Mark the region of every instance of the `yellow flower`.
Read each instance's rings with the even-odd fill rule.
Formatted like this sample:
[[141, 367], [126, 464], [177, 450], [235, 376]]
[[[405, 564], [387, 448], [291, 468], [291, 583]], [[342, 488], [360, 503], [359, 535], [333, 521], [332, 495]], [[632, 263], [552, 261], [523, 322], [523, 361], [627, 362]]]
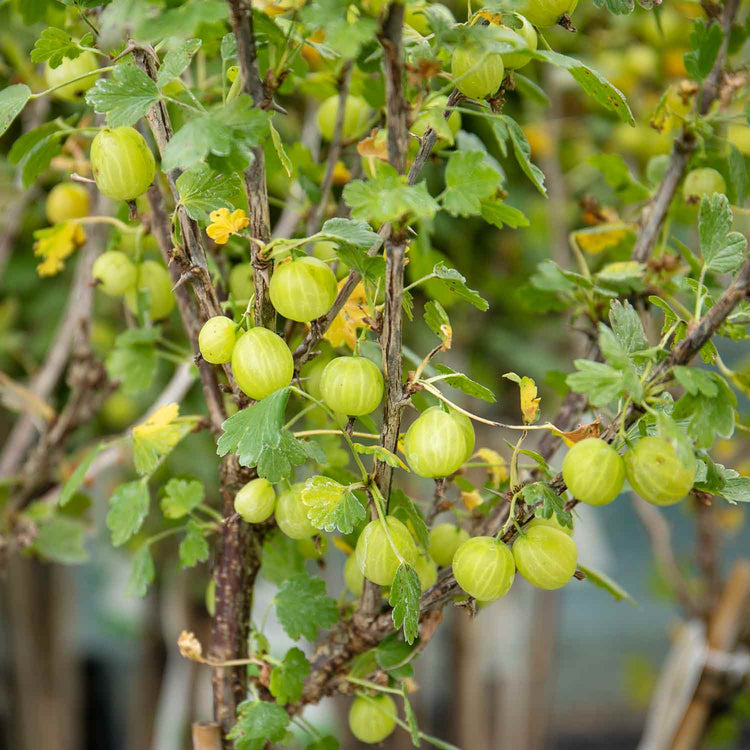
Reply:
[[207, 228], [206, 233], [218, 244], [226, 244], [230, 235], [236, 234], [241, 230], [248, 226], [249, 220], [243, 210], [237, 209], [230, 214], [228, 208], [220, 208], [210, 213], [209, 217], [212, 223]]
[[[353, 350], [356, 342], [357, 330], [366, 326], [364, 318], [369, 316], [363, 284], [360, 282], [355, 288], [347, 301], [323, 337], [335, 347], [339, 347], [345, 344]], [[339, 290], [344, 285], [345, 278], [339, 284]]]
[[86, 241], [86, 237], [82, 227], [76, 221], [66, 221], [47, 228], [36, 231], [33, 236], [37, 239], [34, 245], [34, 254], [44, 258], [37, 268], [38, 275], [42, 277], [56, 275], [65, 267], [64, 260]]

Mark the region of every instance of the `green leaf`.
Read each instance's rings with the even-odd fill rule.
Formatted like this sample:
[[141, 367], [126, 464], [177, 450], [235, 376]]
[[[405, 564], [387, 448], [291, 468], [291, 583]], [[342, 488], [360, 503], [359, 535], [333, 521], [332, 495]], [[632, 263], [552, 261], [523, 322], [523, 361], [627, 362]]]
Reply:
[[192, 219], [205, 221], [208, 213], [219, 208], [227, 208], [233, 210], [232, 200], [242, 189], [242, 180], [236, 172], [218, 172], [205, 164], [199, 164], [181, 173], [176, 182], [177, 188], [180, 195], [180, 201]]
[[83, 482], [88, 471], [95, 458], [107, 447], [107, 443], [101, 442], [92, 449], [84, 457], [62, 487], [58, 500], [58, 503], [61, 507], [66, 505], [75, 494], [80, 486]]
[[284, 705], [288, 703], [297, 701], [301, 696], [305, 677], [310, 673], [310, 664], [305, 655], [299, 648], [293, 647], [286, 654], [280, 665], [274, 667], [270, 675], [269, 689], [280, 705]]
[[398, 174], [390, 165], [382, 165], [374, 178], [366, 181], [360, 180], [351, 181], [344, 187], [343, 195], [345, 202], [351, 207], [353, 218], [377, 224], [392, 222], [398, 224], [408, 223], [423, 218], [432, 218], [438, 211], [439, 205], [430, 195], [424, 182], [411, 186], [407, 184], [406, 177]]
[[467, 287], [465, 277], [457, 270], [446, 266], [441, 262], [434, 266], [433, 271], [436, 277], [442, 281], [448, 289], [462, 299], [468, 302], [480, 310], [484, 311], [489, 308], [489, 303], [479, 295], [479, 293]]
[[187, 531], [179, 546], [179, 558], [181, 567], [185, 568], [194, 567], [198, 562], [202, 562], [208, 559], [210, 551], [208, 543], [200, 527], [194, 520], [189, 520]]
[[202, 502], [205, 496], [203, 484], [197, 479], [183, 479], [174, 477], [170, 479], [164, 487], [164, 495], [159, 503], [163, 514], [167, 519], [178, 519], [184, 517]]
[[304, 571], [304, 559], [295, 541], [277, 530], [264, 537], [261, 558], [261, 572], [265, 578], [276, 585], [280, 585], [285, 581]]
[[[603, 7], [605, 5], [610, 12], [614, 15], [629, 15], [634, 9], [634, 0], [594, 0], [594, 5], [599, 8]], [[639, 4], [644, 5], [645, 0]]]
[[[345, 245], [338, 248], [336, 253], [339, 260], [347, 265], [351, 269], [355, 270], [367, 281], [374, 286], [384, 278], [385, 268], [385, 259], [381, 254], [371, 256], [362, 249], [351, 245]], [[404, 292], [404, 298], [405, 300], [409, 292]]]
[[221, 59], [224, 61], [237, 57], [237, 45], [235, 36], [233, 32], [228, 32], [222, 39], [220, 49]]
[[223, 456], [230, 452], [237, 452], [241, 466], [257, 467], [259, 476], [267, 479], [273, 483], [278, 482], [290, 475], [294, 466], [302, 464], [309, 456], [320, 461], [322, 457], [315, 443], [298, 440], [287, 430], [283, 428], [284, 414], [290, 391], [288, 387], [277, 391], [252, 406], [238, 412], [222, 424], [223, 433], [218, 440], [217, 455]]
[[30, 55], [31, 61], [36, 63], [48, 61], [50, 68], [58, 68], [62, 63], [64, 58], [73, 59], [77, 58], [82, 52], [66, 31], [55, 27], [48, 27], [42, 31], [40, 36], [36, 41]]
[[50, 136], [36, 144], [31, 150], [23, 163], [22, 170], [22, 181], [25, 188], [27, 188], [34, 184], [40, 175], [48, 169], [52, 159], [62, 152], [62, 147], [60, 139], [54, 136]]
[[610, 306], [609, 320], [613, 333], [627, 355], [648, 348], [648, 341], [640, 317], [627, 299], [624, 304], [617, 300], [613, 300]]
[[388, 513], [403, 522], [411, 532], [416, 539], [419, 545], [426, 551], [429, 547], [429, 531], [420, 511], [414, 502], [400, 489], [392, 489], [388, 505]]
[[635, 122], [625, 96], [614, 86], [598, 73], [585, 65], [579, 60], [548, 50], [538, 50], [530, 54], [536, 58], [566, 69], [579, 84], [585, 92], [607, 110], [615, 112], [620, 120], [634, 126]]
[[711, 372], [692, 367], [680, 366], [673, 366], [673, 373], [676, 379], [688, 393], [694, 396], [701, 394], [710, 398], [715, 398], [718, 394], [719, 390], [719, 386], [712, 376]]
[[301, 18], [310, 28], [324, 28], [326, 32], [326, 47], [345, 59], [352, 59], [357, 57], [361, 48], [373, 39], [377, 30], [377, 24], [376, 20], [365, 15], [357, 15], [356, 20], [347, 15], [345, 6], [338, 0], [318, 0], [317, 2], [304, 5], [299, 13]]
[[136, 480], [118, 486], [110, 499], [110, 507], [106, 519], [106, 523], [111, 532], [113, 546], [120, 546], [129, 540], [141, 527], [148, 513], [150, 499], [148, 489], [144, 480]]
[[717, 386], [718, 392], [715, 397], [708, 397], [702, 391], [696, 394], [686, 393], [675, 405], [672, 416], [676, 421], [684, 420], [688, 434], [695, 442], [697, 447], [707, 449], [711, 447], [717, 437], [728, 439], [734, 432], [737, 401], [736, 397], [724, 379], [712, 371], [709, 375]]
[[31, 90], [24, 84], [16, 84], [6, 88], [0, 92], [0, 135], [5, 133], [17, 115], [21, 112], [31, 95]]
[[613, 596], [618, 601], [627, 601], [634, 606], [638, 606], [637, 602], [634, 600], [628, 592], [608, 576], [602, 572], [583, 565], [579, 563], [577, 568], [586, 575], [585, 579], [594, 585], [605, 590]]
[[162, 88], [167, 84], [180, 77], [187, 67], [190, 65], [192, 58], [200, 48], [202, 43], [202, 39], [196, 38], [184, 41], [178, 46], [167, 52], [159, 69], [156, 82], [158, 87]]
[[[137, 26], [133, 36], [140, 41], [151, 42], [171, 37], [186, 38], [197, 35], [198, 27], [202, 24], [222, 24], [227, 20], [228, 6], [220, 0], [195, 0], [168, 9], [160, 8], [158, 13], [146, 19]], [[130, 12], [137, 14], [141, 4], [137, 2]], [[130, 25], [126, 16], [124, 20], [126, 24]]]
[[289, 715], [283, 707], [275, 703], [264, 701], [246, 700], [239, 705], [237, 722], [226, 736], [233, 741], [235, 750], [264, 750], [268, 744], [280, 741], [284, 738], [290, 719]]
[[162, 166], [163, 171], [168, 172], [176, 168], [187, 169], [203, 161], [211, 154], [218, 157], [230, 157], [234, 148], [260, 146], [270, 132], [270, 117], [267, 112], [253, 107], [251, 98], [244, 93], [225, 105], [206, 114], [198, 115], [180, 128], [170, 140], [163, 153]]
[[157, 364], [157, 356], [155, 347], [156, 331], [152, 329], [134, 329], [127, 330], [116, 338], [114, 347], [107, 356], [106, 367], [109, 377], [115, 381], [120, 381], [123, 391], [127, 393], [135, 393], [147, 390], [150, 386], [154, 376]]
[[292, 177], [293, 173], [293, 164], [285, 149], [280, 135], [274, 126], [271, 120], [269, 124], [271, 139], [277, 155], [288, 177]]
[[425, 304], [424, 313], [424, 319], [429, 328], [444, 342], [451, 340], [451, 327], [449, 318], [446, 312], [440, 303], [436, 300], [430, 300]]
[[44, 124], [25, 133], [14, 142], [8, 154], [8, 159], [11, 164], [18, 164], [41, 142], [47, 139], [50, 135], [60, 132], [61, 128], [60, 123], [53, 121]]
[[283, 583], [275, 598], [277, 618], [288, 636], [294, 640], [304, 637], [310, 641], [316, 641], [318, 629], [330, 627], [338, 621], [339, 615], [335, 600], [327, 596], [325, 583], [322, 579], [310, 576], [305, 572], [301, 572]]
[[33, 548], [39, 556], [50, 561], [65, 564], [79, 564], [88, 560], [89, 555], [84, 546], [85, 528], [81, 522], [62, 516], [53, 516], [50, 520], [40, 524], [36, 538], [34, 539]]
[[159, 101], [159, 91], [156, 85], [148, 75], [131, 63], [120, 63], [112, 72], [110, 78], [99, 78], [95, 86], [86, 92], [86, 101], [97, 113], [106, 114], [106, 122], [109, 127], [131, 126], [147, 114], [152, 105]]
[[550, 520], [554, 514], [560, 524], [569, 528], [573, 528], [572, 514], [568, 511], [564, 511], [564, 503], [563, 498], [559, 495], [547, 484], [543, 482], [535, 482], [524, 487], [522, 492], [524, 500], [528, 506], [539, 506], [535, 508], [535, 516]]
[[482, 209], [481, 201], [495, 195], [500, 184], [501, 176], [486, 160], [486, 154], [481, 151], [454, 151], [449, 158], [445, 171], [446, 188], [442, 196], [443, 207], [454, 216], [469, 216], [479, 214]]
[[515, 90], [526, 100], [534, 101], [545, 109], [550, 106], [550, 101], [547, 94], [536, 82], [514, 70], [513, 77], [515, 85]]
[[481, 200], [481, 215], [484, 220], [497, 227], [501, 228], [506, 225], [514, 229], [520, 227], [524, 227], [529, 226], [529, 220], [519, 209], [509, 206], [502, 201], [494, 198]]
[[701, 199], [698, 224], [701, 251], [708, 270], [718, 273], [734, 272], [742, 265], [747, 244], [746, 238], [738, 232], [730, 232], [733, 217], [729, 205], [728, 198], [722, 194], [715, 193], [711, 196], [704, 195]]
[[421, 593], [421, 589], [418, 576], [413, 567], [405, 563], [401, 563], [398, 568], [390, 592], [389, 604], [393, 607], [392, 615], [394, 626], [398, 629], [403, 626], [404, 639], [410, 644], [416, 640], [418, 634], [419, 618], [419, 600]]
[[531, 150], [525, 135], [520, 126], [514, 119], [506, 115], [501, 115], [498, 119], [494, 119], [492, 122], [496, 137], [504, 143], [510, 139], [515, 157], [521, 169], [541, 194], [546, 196], [546, 189], [544, 185], [544, 175], [540, 168], [531, 162]]
[[339, 750], [340, 745], [337, 739], [329, 734], [314, 741], [306, 746], [306, 750]]
[[331, 218], [324, 223], [319, 234], [358, 247], [366, 248], [379, 247], [382, 243], [382, 238], [378, 233], [373, 231], [366, 222], [342, 218]]
[[709, 74], [717, 58], [723, 39], [723, 33], [719, 24], [712, 22], [708, 27], [702, 19], [697, 19], [690, 34], [691, 51], [686, 52], [683, 57], [686, 70], [693, 79], [699, 82], [703, 81]]
[[743, 155], [734, 145], [730, 143], [728, 153], [728, 169], [730, 178], [730, 182], [734, 191], [734, 198], [733, 203], [736, 205], [743, 205], [747, 196], [748, 184], [748, 175]]
[[131, 569], [126, 592], [126, 596], [131, 597], [142, 597], [146, 595], [148, 587], [154, 581], [155, 575], [155, 568], [153, 558], [148, 544], [143, 544], [136, 553], [131, 564]]
[[592, 406], [603, 406], [620, 397], [624, 392], [624, 379], [622, 373], [607, 364], [583, 359], [574, 360], [574, 364], [578, 371], [567, 376], [566, 383], [575, 392], [587, 395], [588, 400]]
[[620, 199], [625, 202], [630, 203], [645, 200], [650, 196], [650, 192], [646, 186], [633, 178], [625, 161], [619, 154], [598, 153], [588, 158], [588, 162], [602, 173], [608, 185], [613, 188]]
[[367, 445], [359, 443], [353, 443], [353, 447], [356, 452], [360, 454], [374, 455], [377, 460], [395, 468], [400, 468], [406, 471], [410, 471], [407, 465], [395, 454], [378, 444]]
[[435, 363], [435, 368], [439, 373], [447, 376], [440, 381], [469, 395], [483, 400], [493, 404], [496, 400], [494, 393], [484, 386], [474, 381], [464, 374], [456, 372], [450, 368], [444, 365]]
[[731, 503], [744, 502], [750, 502], [750, 477], [737, 476], [727, 478], [724, 487], [719, 494]]
[[413, 668], [409, 661], [415, 654], [412, 646], [401, 640], [398, 633], [393, 633], [382, 640], [375, 649], [375, 654], [378, 666], [389, 673], [390, 678], [402, 679], [413, 675]]
[[307, 510], [307, 517], [316, 528], [330, 532], [337, 530], [343, 534], [350, 534], [356, 526], [365, 520], [366, 515], [364, 507], [349, 489], [343, 485], [328, 477], [318, 475], [308, 479], [301, 493], [301, 499]]

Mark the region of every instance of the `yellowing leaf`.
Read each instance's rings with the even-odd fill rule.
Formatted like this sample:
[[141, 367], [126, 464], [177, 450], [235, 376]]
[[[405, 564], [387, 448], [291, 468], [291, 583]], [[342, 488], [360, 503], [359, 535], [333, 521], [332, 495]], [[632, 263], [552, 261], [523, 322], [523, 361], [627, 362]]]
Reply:
[[562, 438], [564, 442], [568, 447], [587, 438], [594, 437], [598, 437], [600, 432], [600, 418], [597, 418], [594, 422], [584, 425], [581, 424], [574, 430], [566, 432], [552, 431]]
[[179, 417], [179, 407], [175, 402], [161, 407], [142, 423], [134, 427], [132, 431], [134, 461], [136, 470], [141, 474], [148, 474], [154, 471], [161, 459], [170, 453], [181, 439], [190, 432], [200, 420], [199, 416]]
[[335, 163], [333, 174], [333, 181], [334, 185], [343, 185], [349, 182], [352, 176], [349, 170], [343, 162], [339, 160]]
[[[356, 342], [358, 329], [366, 327], [365, 319], [369, 316], [363, 284], [359, 283], [355, 288], [347, 301], [323, 337], [335, 347], [339, 347], [345, 344], [353, 350]], [[339, 289], [344, 285], [345, 279], [339, 283]]]
[[602, 225], [576, 231], [571, 234], [572, 241], [575, 242], [580, 249], [592, 255], [598, 254], [607, 250], [618, 246], [633, 230], [629, 227], [606, 225]]
[[469, 492], [464, 490], [460, 494], [465, 506], [468, 510], [472, 510], [483, 503], [483, 499], [477, 489]]
[[64, 268], [64, 261], [79, 247], [85, 242], [86, 238], [83, 228], [76, 221], [66, 221], [44, 229], [34, 232], [35, 241], [34, 248], [34, 254], [44, 259], [37, 267], [39, 277], [54, 276]]
[[520, 390], [521, 410], [525, 424], [531, 424], [537, 419], [539, 406], [541, 398], [537, 396], [537, 388], [534, 381], [531, 378], [523, 377], [520, 386]]
[[525, 376], [521, 377], [514, 372], [504, 373], [502, 377], [511, 380], [519, 385], [520, 393], [520, 403], [523, 420], [525, 424], [532, 424], [538, 417], [538, 410], [541, 397], [537, 397], [537, 388], [534, 380]]
[[333, 537], [333, 545], [346, 554], [350, 555], [354, 552], [354, 548], [350, 546], [347, 542], [340, 537]]
[[41, 426], [46, 422], [51, 422], [56, 416], [54, 409], [41, 399], [32, 391], [0, 371], [0, 402], [8, 409], [22, 413], [29, 414]]
[[480, 448], [476, 453], [482, 460], [486, 462], [486, 470], [489, 478], [493, 485], [499, 485], [508, 479], [508, 475], [507, 466], [505, 461], [501, 454], [494, 450], [489, 448]]
[[210, 212], [209, 217], [212, 223], [207, 226], [206, 233], [218, 244], [226, 244], [230, 235], [234, 235], [249, 225], [249, 220], [243, 210], [237, 209], [230, 214], [229, 209], [225, 208], [221, 208]]

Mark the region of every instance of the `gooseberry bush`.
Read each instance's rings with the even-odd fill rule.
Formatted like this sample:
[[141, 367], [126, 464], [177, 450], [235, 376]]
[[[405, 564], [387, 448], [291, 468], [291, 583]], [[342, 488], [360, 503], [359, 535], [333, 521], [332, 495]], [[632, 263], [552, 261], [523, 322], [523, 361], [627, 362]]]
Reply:
[[[738, 428], [737, 395], [750, 395], [750, 377], [723, 362], [719, 339], [746, 341], [750, 319], [750, 268], [745, 237], [732, 226], [746, 211], [750, 146], [744, 41], [750, 29], [736, 0], [708, 4], [692, 25], [679, 82], [666, 81], [650, 106], [651, 140], [664, 146], [641, 162], [626, 162], [615, 147], [586, 156], [609, 206], [594, 198], [583, 203], [587, 226], [570, 232], [568, 255], [549, 252], [509, 293], [527, 316], [554, 313], [585, 333], [587, 351], [549, 378], [564, 399], [556, 415], [530, 375], [494, 371], [492, 388], [447, 365], [462, 338], [492, 340], [493, 326], [451, 324], [489, 314], [482, 287], [492, 284], [495, 267], [439, 251], [477, 227], [523, 245], [528, 218], [515, 196], [549, 189], [531, 148], [545, 134], [523, 114], [549, 105], [549, 70], [578, 86], [578, 103], [627, 138], [636, 121], [627, 95], [583, 59], [565, 54], [576, 23], [577, 0], [451, 4], [362, 0], [186, 0], [164, 4], [135, 0], [40, 0], [17, 5], [35, 35], [30, 54], [0, 93], [0, 122], [11, 162], [27, 190], [44, 184], [49, 225], [34, 232], [39, 276], [49, 285], [64, 283], [76, 262], [68, 335], [77, 343], [68, 370], [68, 403], [46, 421], [37, 444], [13, 431], [7, 445], [27, 441], [2, 464], [12, 477], [3, 511], [4, 548], [66, 563], [85, 560], [81, 496], [104, 456], [129, 447], [134, 478], [113, 488], [105, 521], [113, 544], [132, 553], [129, 595], [143, 596], [161, 573], [157, 548], [177, 536], [179, 564], [196, 570], [213, 623], [206, 650], [190, 632], [180, 638], [181, 653], [213, 670], [215, 737], [223, 746], [259, 750], [301, 728], [303, 746], [317, 750], [339, 747], [302, 718], [305, 706], [350, 695], [350, 730], [361, 742], [379, 743], [401, 727], [416, 745], [453, 746], [420, 730], [409, 700], [412, 663], [425, 649], [449, 603], [475, 611], [506, 595], [520, 578], [543, 590], [593, 582], [620, 600], [628, 595], [603, 574], [579, 564], [573, 529], [577, 506], [616, 503], [626, 487], [654, 506], [749, 502], [750, 480], [711, 457], [716, 438], [729, 442]], [[174, 368], [172, 384], [145, 418], [101, 443], [85, 427], [114, 395], [145, 393], [162, 365]], [[217, 454], [218, 496], [199, 477], [169, 470], [170, 453], [202, 431]], [[266, 617], [252, 608], [257, 577], [275, 584], [275, 615], [289, 638], [308, 642], [280, 655], [264, 631]], [[102, 362], [95, 341], [96, 311], [106, 307], [120, 323]], [[653, 41], [609, 74], [652, 76]], [[597, 28], [634, 11], [634, 2], [594, 0]], [[311, 569], [329, 561], [347, 588], [333, 592]], [[187, 388], [197, 379], [202, 396], [193, 414], [180, 414]], [[651, 0], [639, 0], [646, 23], [662, 12]], [[505, 396], [503, 423], [495, 403], [498, 388]]]

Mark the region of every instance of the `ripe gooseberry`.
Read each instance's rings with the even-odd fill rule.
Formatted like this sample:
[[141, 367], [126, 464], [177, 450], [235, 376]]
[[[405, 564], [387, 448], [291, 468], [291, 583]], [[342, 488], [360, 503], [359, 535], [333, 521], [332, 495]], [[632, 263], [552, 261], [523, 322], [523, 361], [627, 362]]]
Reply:
[[396, 727], [397, 708], [390, 696], [381, 693], [373, 697], [356, 697], [351, 706], [348, 717], [349, 726], [352, 733], [359, 741], [369, 744], [379, 743], [391, 734]]
[[293, 357], [286, 343], [274, 332], [262, 327], [250, 329], [236, 341], [231, 360], [233, 373], [241, 390], [252, 399], [261, 400], [275, 391], [286, 386], [291, 382], [294, 372]]
[[715, 169], [706, 167], [692, 170], [686, 175], [683, 185], [682, 191], [684, 200], [690, 203], [698, 202], [702, 196], [707, 195], [709, 197], [715, 193], [726, 193], [726, 184], [722, 175]]
[[100, 290], [109, 296], [119, 296], [134, 288], [137, 281], [138, 272], [136, 267], [127, 255], [119, 251], [106, 251], [97, 257], [92, 268], [93, 278], [98, 280]]
[[351, 593], [358, 597], [362, 594], [364, 583], [364, 576], [358, 564], [355, 554], [350, 554], [347, 559], [344, 568], [344, 577], [346, 585]]
[[206, 361], [212, 364], [222, 364], [230, 361], [236, 340], [237, 323], [225, 316], [213, 316], [205, 322], [199, 333], [198, 342], [201, 354]]
[[645, 500], [655, 505], [663, 506], [672, 505], [682, 499], [692, 488], [695, 475], [695, 465], [687, 466], [683, 464], [671, 443], [664, 438], [649, 436], [641, 439], [637, 445], [626, 452], [624, 458], [626, 476], [633, 490]]
[[307, 510], [301, 499], [301, 493], [305, 486], [304, 481], [293, 485], [278, 497], [275, 510], [275, 519], [281, 531], [290, 538], [297, 540], [310, 538], [320, 533], [318, 529], [310, 522], [307, 516]]
[[[358, 96], [350, 95], [346, 99], [342, 132], [342, 137], [345, 141], [359, 138], [366, 132], [371, 114], [371, 110], [366, 100]], [[339, 97], [337, 93], [323, 101], [318, 110], [317, 117], [318, 126], [323, 138], [329, 141], [333, 139], [339, 104]]]
[[560, 588], [568, 582], [575, 572], [577, 564], [577, 546], [570, 536], [549, 526], [539, 525], [526, 528], [513, 545], [513, 556], [517, 569], [527, 581], [538, 588], [549, 590]]
[[451, 564], [457, 548], [469, 538], [468, 532], [452, 523], [442, 523], [435, 526], [430, 530], [429, 539], [429, 555], [441, 568]]
[[329, 408], [336, 412], [352, 416], [360, 416], [372, 412], [380, 403], [383, 395], [384, 385], [382, 374], [376, 364], [365, 357], [357, 356], [343, 356], [332, 359], [325, 367], [320, 378], [320, 392], [323, 400]]
[[475, 99], [482, 99], [497, 92], [502, 82], [504, 75], [504, 66], [502, 56], [498, 53], [487, 52], [479, 45], [473, 44], [455, 48], [452, 59], [451, 70], [456, 86], [463, 95]]
[[270, 482], [263, 478], [256, 478], [246, 483], [237, 493], [234, 500], [234, 509], [246, 523], [260, 523], [266, 520], [273, 514], [276, 503], [276, 497], [274, 489]]
[[76, 59], [64, 58], [59, 66], [52, 68], [48, 61], [45, 67], [44, 76], [48, 87], [52, 88], [87, 73], [93, 73], [91, 75], [61, 87], [52, 92], [52, 96], [61, 100], [74, 101], [81, 101], [84, 95], [96, 82], [98, 74], [92, 71], [97, 71], [99, 67], [98, 61], [94, 53], [90, 51], [83, 51]]
[[271, 278], [269, 286], [269, 295], [274, 308], [282, 315], [288, 319], [299, 322], [309, 322], [325, 314], [331, 307], [338, 293], [338, 287], [335, 275], [327, 264], [317, 258], [306, 256], [277, 266]]
[[172, 290], [172, 281], [168, 271], [158, 262], [151, 260], [146, 260], [138, 266], [138, 274], [137, 287], [132, 287], [125, 292], [125, 302], [129, 310], [136, 315], [138, 311], [138, 304], [137, 291], [150, 293], [149, 316], [152, 320], [159, 320], [169, 316], [175, 304], [175, 300]]
[[413, 566], [420, 582], [421, 591], [425, 591], [437, 582], [438, 569], [436, 563], [427, 555], [423, 554], [419, 554], [416, 561]]
[[562, 475], [567, 486], [575, 498], [590, 505], [605, 505], [613, 501], [619, 494], [624, 483], [625, 471], [623, 460], [615, 450], [603, 440], [591, 437], [583, 440], [573, 445], [566, 455], [562, 465]]
[[404, 450], [410, 469], [420, 476], [431, 478], [447, 476], [457, 470], [472, 454], [474, 446], [474, 430], [468, 418], [454, 411], [446, 412], [440, 407], [432, 407], [421, 414], [409, 428], [404, 439]]
[[557, 516], [553, 514], [549, 519], [538, 517], [533, 518], [527, 525], [527, 528], [532, 528], [538, 526], [544, 526], [553, 528], [566, 534], [572, 536], [574, 528], [562, 525], [557, 519]]
[[[380, 519], [375, 519], [367, 524], [360, 534], [355, 551], [357, 562], [362, 573], [369, 580], [381, 586], [391, 586], [400, 562], [393, 550]], [[386, 516], [386, 521], [391, 538], [400, 555], [408, 564], [413, 565], [417, 556], [417, 550], [416, 545], [407, 527], [399, 520], [392, 516]]]
[[[538, 38], [533, 26], [528, 19], [519, 14], [513, 14], [513, 20], [510, 28], [523, 39], [527, 48], [532, 51], [537, 49], [538, 43]], [[507, 53], [502, 55], [502, 59], [506, 70], [511, 69], [520, 69], [529, 63], [532, 58], [528, 53], [521, 51], [513, 53]]]
[[512, 554], [506, 545], [489, 536], [472, 537], [461, 544], [456, 551], [453, 560], [453, 573], [461, 589], [479, 601], [493, 601], [502, 597], [509, 591], [515, 576], [515, 566]]
[[253, 269], [251, 263], [240, 263], [232, 267], [229, 274], [229, 290], [236, 301], [247, 302], [254, 293], [253, 278]]
[[70, 220], [88, 216], [90, 208], [88, 192], [83, 186], [68, 182], [59, 184], [52, 188], [46, 199], [45, 209], [47, 217], [51, 224], [55, 224]]
[[90, 158], [92, 171], [98, 188], [104, 196], [117, 200], [133, 201], [146, 191], [153, 181], [155, 174], [155, 163], [153, 155], [145, 140], [138, 131], [131, 127], [119, 127], [111, 129], [106, 128], [98, 132], [91, 145]]
[[534, 25], [540, 27], [547, 27], [557, 25], [564, 15], [571, 16], [577, 6], [579, 0], [523, 0], [518, 10], [522, 14]]

